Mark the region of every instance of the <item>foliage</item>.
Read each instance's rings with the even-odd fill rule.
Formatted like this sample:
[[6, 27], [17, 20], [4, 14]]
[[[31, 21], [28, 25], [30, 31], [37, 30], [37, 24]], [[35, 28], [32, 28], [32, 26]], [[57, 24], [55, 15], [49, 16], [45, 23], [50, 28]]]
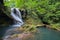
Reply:
[[[26, 9], [28, 12], [28, 14], [30, 17], [37, 18], [41, 19], [39, 20], [42, 21], [43, 24], [44, 22], [49, 24], [52, 25], [50, 24], [55, 24], [59, 23], [58, 24], [60, 23], [60, 0], [14, 0], [14, 2], [11, 0], [9, 2], [5, 2], [5, 5], [8, 6], [13, 6], [11, 4], [15, 3], [15, 6], [13, 7], [17, 7], [21, 9]], [[8, 3], [8, 4], [7, 5], [7, 3]], [[36, 20], [37, 19], [35, 19], [35, 20]], [[38, 20], [38, 22], [39, 22], [39, 21]], [[58, 25], [57, 25], [57, 26], [58, 26]]]

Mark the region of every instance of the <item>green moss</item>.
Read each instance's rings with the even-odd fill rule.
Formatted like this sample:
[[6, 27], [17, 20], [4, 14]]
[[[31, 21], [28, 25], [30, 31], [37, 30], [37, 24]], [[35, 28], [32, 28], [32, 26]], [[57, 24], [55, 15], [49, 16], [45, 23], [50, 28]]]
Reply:
[[56, 29], [60, 31], [60, 24], [58, 23], [56, 24], [51, 24], [51, 28]]

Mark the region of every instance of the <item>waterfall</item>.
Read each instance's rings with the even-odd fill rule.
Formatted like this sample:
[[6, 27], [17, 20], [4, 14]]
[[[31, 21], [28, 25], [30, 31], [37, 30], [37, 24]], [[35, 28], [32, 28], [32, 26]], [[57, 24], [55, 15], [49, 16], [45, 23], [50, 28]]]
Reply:
[[[18, 8], [11, 8], [11, 16], [13, 20], [14, 18], [14, 24], [11, 26], [6, 29], [8, 30], [6, 30], [4, 35], [2, 39], [4, 40], [8, 40], [8, 39], [11, 35], [20, 33], [21, 32], [16, 30], [16, 29], [22, 26], [24, 23], [22, 19], [21, 13]], [[15, 37], [14, 40], [18, 40], [18, 36], [17, 39]]]
[[16, 27], [21, 27], [23, 25], [23, 21], [22, 18], [21, 13], [18, 8], [11, 8], [11, 15], [14, 20], [14, 24], [11, 26]]

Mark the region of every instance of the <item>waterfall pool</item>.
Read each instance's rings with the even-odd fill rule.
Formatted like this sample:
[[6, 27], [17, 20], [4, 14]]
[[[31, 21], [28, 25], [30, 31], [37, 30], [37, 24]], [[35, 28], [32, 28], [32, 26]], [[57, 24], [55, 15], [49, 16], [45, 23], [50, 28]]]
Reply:
[[[35, 40], [60, 40], [60, 32], [55, 30], [50, 29], [42, 27], [40, 28], [38, 28], [38, 32], [36, 33], [35, 34]], [[0, 36], [2, 36], [4, 35], [6, 29], [9, 29], [7, 28], [0, 28]], [[1, 38], [2, 37], [0, 37], [0, 38]]]
[[[16, 33], [20, 33], [17, 31], [15, 31], [15, 28], [20, 27], [22, 27], [20, 26], [24, 24], [22, 18], [20, 11], [16, 8], [14, 9], [13, 7], [11, 10], [11, 15], [14, 20], [15, 23], [11, 26], [7, 27], [4, 27], [0, 28], [0, 40], [2, 37], [6, 37], [8, 34], [8, 36]], [[35, 36], [34, 39], [37, 40], [60, 40], [60, 32], [55, 30], [50, 29], [43, 27], [39, 27], [41, 28], [36, 28], [39, 30], [33, 35]], [[14, 11], [15, 9], [15, 13]], [[6, 33], [6, 34], [5, 35], [5, 33]], [[3, 38], [3, 40], [4, 40], [4, 39]]]
[[60, 40], [60, 32], [56, 30], [50, 29], [43, 27], [39, 28], [38, 27], [38, 31], [35, 35], [35, 40]]

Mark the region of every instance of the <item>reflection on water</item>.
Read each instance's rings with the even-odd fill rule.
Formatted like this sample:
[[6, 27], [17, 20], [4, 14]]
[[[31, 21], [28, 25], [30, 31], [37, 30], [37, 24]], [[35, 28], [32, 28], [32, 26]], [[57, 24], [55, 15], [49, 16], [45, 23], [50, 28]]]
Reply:
[[33, 40], [34, 37], [32, 33], [24, 33], [24, 31], [20, 30], [18, 29], [20, 28], [12, 27], [13, 28], [10, 27], [8, 28], [6, 29], [8, 30], [4, 29], [6, 30], [2, 38], [4, 39], [2, 40]]
[[35, 36], [36, 37], [35, 40], [60, 40], [60, 32], [59, 32], [55, 30], [50, 29], [42, 27], [43, 28], [39, 28], [38, 31]]
[[[35, 35], [35, 40], [60, 40], [60, 32], [55, 30], [50, 29], [42, 27], [37, 29], [39, 30], [38, 31]], [[0, 36], [2, 36], [5, 32], [6, 29], [9, 29], [7, 28], [5, 28], [1, 29], [0, 27]]]

